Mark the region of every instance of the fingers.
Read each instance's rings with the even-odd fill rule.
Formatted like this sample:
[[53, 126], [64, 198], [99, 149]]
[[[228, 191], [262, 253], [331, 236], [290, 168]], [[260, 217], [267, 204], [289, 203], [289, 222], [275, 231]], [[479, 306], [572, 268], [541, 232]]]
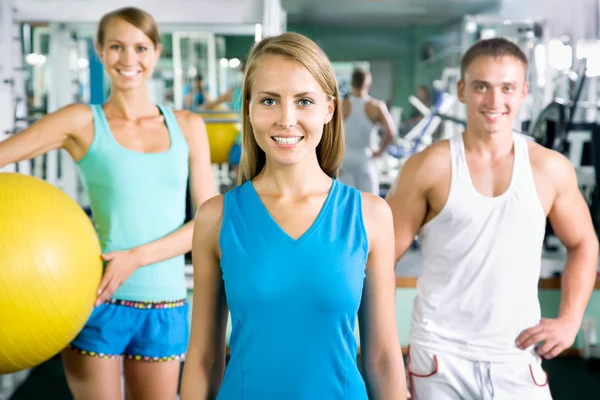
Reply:
[[537, 350], [537, 352], [540, 356], [544, 356], [549, 353], [554, 349], [557, 344], [558, 343], [554, 340], [550, 338], [545, 341]]
[[568, 346], [565, 346], [559, 343], [547, 353], [544, 355], [542, 356], [546, 359], [551, 359], [557, 356], [565, 350]]
[[516, 345], [521, 349], [525, 349], [540, 342], [542, 340], [544, 340], [544, 327], [541, 325], [537, 325], [522, 332], [519, 336], [516, 341]]
[[559, 341], [548, 340], [544, 345], [539, 348], [537, 352], [542, 357], [546, 359], [551, 359], [557, 356], [565, 350], [568, 346], [563, 343]]
[[114, 293], [119, 286], [119, 282], [114, 278], [107, 282], [105, 286], [101, 291], [99, 289], [98, 294], [98, 295], [95, 306], [96, 305], [97, 306], [103, 303], [109, 299]]
[[110, 290], [110, 288], [112, 285], [112, 280], [111, 276], [107, 274], [103, 278], [98, 289], [97, 294], [97, 299], [95, 305], [97, 306], [105, 302], [109, 298], [112, 293], [109, 294]]
[[111, 277], [112, 275], [108, 269], [107, 271], [103, 277], [98, 287], [97, 294], [97, 300], [96, 305], [104, 301], [100, 301], [109, 284], [111, 281]]
[[108, 253], [102, 254], [102, 259], [105, 261], [109, 261], [113, 259], [115, 255], [115, 253], [114, 252], [110, 252]]
[[95, 305], [97, 306], [103, 303], [109, 299], [119, 286], [119, 282], [118, 277], [114, 274], [110, 268], [107, 268], [106, 272], [102, 279], [98, 288], [97, 295], [97, 299]]

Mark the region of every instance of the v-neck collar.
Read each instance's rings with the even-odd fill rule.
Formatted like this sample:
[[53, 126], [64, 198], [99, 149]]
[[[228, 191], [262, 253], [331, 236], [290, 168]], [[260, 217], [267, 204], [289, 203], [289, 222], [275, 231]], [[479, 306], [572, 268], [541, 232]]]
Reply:
[[326, 214], [332, 199], [334, 193], [337, 188], [337, 181], [332, 178], [332, 183], [327, 196], [323, 204], [319, 213], [314, 221], [306, 231], [299, 237], [295, 239], [284, 230], [280, 226], [270, 213], [257, 192], [251, 180], [247, 182], [250, 191], [259, 208], [268, 220], [270, 220], [275, 228], [284, 239], [293, 244], [299, 244], [311, 235], [318, 227], [325, 214]]

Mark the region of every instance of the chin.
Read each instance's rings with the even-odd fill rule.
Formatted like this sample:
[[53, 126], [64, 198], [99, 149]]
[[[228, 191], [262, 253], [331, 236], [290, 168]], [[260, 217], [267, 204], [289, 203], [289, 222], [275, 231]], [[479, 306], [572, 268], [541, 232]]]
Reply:
[[285, 157], [278, 155], [275, 156], [271, 155], [272, 156], [267, 156], [268, 163], [280, 167], [287, 167], [296, 165], [301, 163], [302, 159], [296, 155], [292, 155]]
[[135, 90], [141, 87], [143, 83], [139, 82], [129, 82], [124, 84], [122, 83], [114, 85], [114, 86], [120, 90], [126, 91]]

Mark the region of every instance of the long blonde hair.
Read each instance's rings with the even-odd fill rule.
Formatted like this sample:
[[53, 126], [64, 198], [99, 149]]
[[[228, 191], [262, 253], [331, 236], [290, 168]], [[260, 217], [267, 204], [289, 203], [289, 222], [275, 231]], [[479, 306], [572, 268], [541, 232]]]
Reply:
[[321, 141], [316, 149], [317, 157], [321, 169], [332, 178], [336, 178], [344, 154], [344, 140], [343, 119], [338, 87], [334, 71], [328, 58], [319, 46], [307, 37], [296, 33], [287, 32], [279, 35], [263, 39], [253, 47], [247, 60], [242, 91], [242, 153], [238, 181], [239, 185], [258, 176], [266, 164], [266, 155], [256, 142], [249, 115], [249, 103], [254, 74], [260, 62], [261, 57], [276, 55], [300, 63], [309, 71], [325, 92], [329, 99], [334, 100], [334, 112], [331, 121], [325, 125]]

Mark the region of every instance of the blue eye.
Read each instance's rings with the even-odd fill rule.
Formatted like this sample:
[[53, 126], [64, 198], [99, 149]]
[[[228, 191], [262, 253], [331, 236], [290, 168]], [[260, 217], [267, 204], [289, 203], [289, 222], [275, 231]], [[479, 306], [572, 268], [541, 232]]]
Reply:
[[270, 98], [266, 98], [261, 101], [261, 103], [267, 106], [272, 106], [276, 104], [275, 100]]
[[306, 107], [314, 103], [309, 99], [300, 99], [299, 102], [301, 106]]

